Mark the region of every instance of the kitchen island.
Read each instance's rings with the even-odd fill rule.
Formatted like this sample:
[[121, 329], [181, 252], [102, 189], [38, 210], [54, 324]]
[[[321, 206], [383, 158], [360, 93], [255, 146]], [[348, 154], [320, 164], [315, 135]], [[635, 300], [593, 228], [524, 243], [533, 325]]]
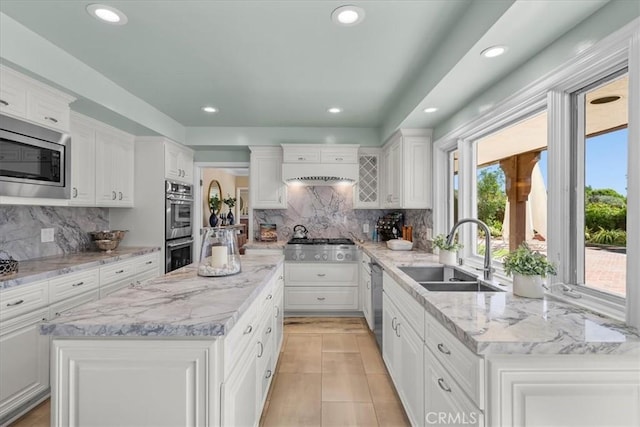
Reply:
[[283, 257], [278, 255], [242, 256], [242, 270], [238, 275], [214, 278], [197, 276], [195, 264], [146, 282], [123, 289], [105, 298], [67, 313], [41, 327], [41, 333], [52, 336], [52, 425], [135, 425], [139, 426], [212, 425], [253, 425], [259, 417], [273, 374], [282, 341], [282, 311]]

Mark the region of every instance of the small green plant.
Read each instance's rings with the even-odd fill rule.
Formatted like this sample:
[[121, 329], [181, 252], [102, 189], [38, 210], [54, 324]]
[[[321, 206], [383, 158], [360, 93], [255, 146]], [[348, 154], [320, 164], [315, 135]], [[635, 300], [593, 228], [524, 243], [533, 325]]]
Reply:
[[215, 213], [219, 212], [222, 203], [218, 196], [214, 196], [209, 199], [209, 205], [211, 212]]
[[235, 206], [237, 198], [232, 198], [228, 192], [227, 194], [228, 198], [223, 199], [223, 201], [228, 207], [230, 211], [234, 206]]
[[548, 274], [556, 274], [556, 269], [554, 265], [548, 261], [544, 255], [537, 251], [532, 251], [526, 243], [522, 243], [515, 251], [511, 252], [504, 257], [503, 263], [506, 274], [510, 276], [514, 273], [527, 276], [532, 276], [539, 275], [544, 277]]
[[446, 241], [448, 237], [442, 234], [436, 236], [435, 236], [432, 242], [433, 246], [438, 248], [441, 250], [456, 251], [462, 248], [463, 246], [461, 243], [453, 242], [449, 245], [447, 245]]
[[598, 231], [590, 233], [590, 235], [584, 237], [588, 242], [606, 245], [626, 246], [626, 231], [620, 229], [610, 230], [606, 230], [601, 227]]

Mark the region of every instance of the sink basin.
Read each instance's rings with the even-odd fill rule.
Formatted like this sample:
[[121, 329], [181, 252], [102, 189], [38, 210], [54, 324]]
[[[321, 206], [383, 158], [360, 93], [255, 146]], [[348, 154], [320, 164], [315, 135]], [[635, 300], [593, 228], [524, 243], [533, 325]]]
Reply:
[[477, 282], [478, 277], [449, 266], [423, 266], [421, 267], [397, 267], [402, 271], [417, 282], [455, 282], [459, 281], [470, 282]]
[[458, 281], [446, 282], [438, 281], [429, 281], [425, 282], [419, 282], [419, 284], [429, 291], [436, 292], [503, 292], [503, 290], [492, 287], [476, 281], [464, 281], [462, 282]]

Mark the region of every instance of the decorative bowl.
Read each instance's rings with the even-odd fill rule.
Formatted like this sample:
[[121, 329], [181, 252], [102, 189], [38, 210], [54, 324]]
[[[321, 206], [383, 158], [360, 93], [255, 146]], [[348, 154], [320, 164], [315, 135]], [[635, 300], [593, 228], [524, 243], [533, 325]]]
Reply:
[[101, 239], [103, 240], [95, 240], [95, 242], [99, 249], [103, 250], [109, 253], [113, 250], [116, 249], [119, 244], [120, 240]]
[[93, 240], [115, 240], [119, 241], [123, 239], [125, 235], [128, 230], [101, 230], [103, 231], [89, 232]]
[[401, 239], [391, 239], [386, 242], [387, 247], [392, 250], [399, 251], [397, 250], [402, 250], [407, 251], [412, 249], [413, 247], [413, 242]]

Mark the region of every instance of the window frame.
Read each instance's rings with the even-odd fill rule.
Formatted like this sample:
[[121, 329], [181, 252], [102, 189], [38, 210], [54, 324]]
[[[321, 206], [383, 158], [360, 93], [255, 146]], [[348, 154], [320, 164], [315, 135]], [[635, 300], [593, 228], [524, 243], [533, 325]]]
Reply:
[[[459, 218], [476, 217], [473, 202], [475, 189], [470, 171], [475, 173], [473, 140], [530, 115], [536, 110], [546, 109], [548, 116], [548, 207], [548, 258], [559, 267], [557, 276], [550, 278], [550, 283], [570, 283], [578, 267], [574, 251], [576, 222], [574, 204], [580, 201], [569, 197], [573, 192], [575, 167], [571, 168], [575, 153], [569, 141], [575, 140], [572, 116], [572, 95], [592, 83], [602, 79], [626, 67], [629, 73], [629, 137], [627, 216], [627, 283], [636, 285], [627, 287], [626, 298], [616, 299], [614, 295], [582, 286], [568, 293], [560, 286], [551, 287], [553, 296], [569, 303], [589, 308], [618, 319], [625, 319], [627, 324], [640, 328], [640, 263], [630, 261], [640, 258], [640, 221], [632, 221], [631, 218], [640, 218], [640, 168], [635, 167], [640, 160], [640, 41], [639, 18], [573, 58], [565, 64], [519, 91], [464, 125], [434, 141], [434, 206], [448, 206], [448, 152], [459, 148]], [[451, 227], [449, 210], [441, 211], [436, 209], [433, 213], [434, 234], [447, 234]], [[462, 230], [462, 241], [467, 247], [462, 254], [465, 264], [475, 267], [482, 266], [481, 257], [469, 257], [473, 235]], [[500, 280], [508, 280], [499, 269], [496, 275]]]

